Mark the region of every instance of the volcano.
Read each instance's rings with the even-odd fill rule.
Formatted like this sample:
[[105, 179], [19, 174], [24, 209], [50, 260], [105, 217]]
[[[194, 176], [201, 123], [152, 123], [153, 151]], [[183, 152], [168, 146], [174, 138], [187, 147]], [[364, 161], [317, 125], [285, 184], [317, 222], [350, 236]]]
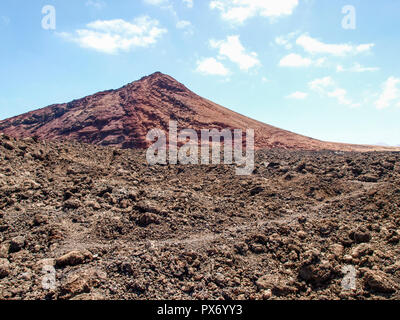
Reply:
[[286, 149], [316, 150], [364, 151], [393, 150], [386, 147], [341, 144], [325, 142], [289, 132], [249, 118], [221, 106], [199, 96], [171, 77], [157, 72], [131, 83], [119, 89], [100, 92], [68, 103], [51, 105], [47, 107], [20, 115], [0, 122], [0, 132], [16, 138], [36, 137], [42, 140], [74, 140], [85, 143], [122, 148], [147, 148], [151, 143], [146, 140], [147, 133], [155, 127], [167, 131], [169, 126], [169, 121], [174, 119], [178, 124], [178, 129], [193, 129], [199, 132], [203, 129], [243, 129], [255, 129], [255, 148], [260, 149], [271, 149], [275, 148]]

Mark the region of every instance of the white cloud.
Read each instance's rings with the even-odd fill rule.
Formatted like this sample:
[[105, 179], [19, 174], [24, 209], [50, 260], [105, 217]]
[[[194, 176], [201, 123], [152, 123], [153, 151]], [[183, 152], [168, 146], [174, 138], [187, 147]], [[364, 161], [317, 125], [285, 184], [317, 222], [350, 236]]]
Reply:
[[335, 83], [331, 77], [326, 77], [322, 78], [316, 79], [315, 80], [309, 83], [309, 86], [312, 90], [320, 92], [320, 93], [325, 92], [326, 88], [331, 87], [335, 85]]
[[309, 85], [310, 89], [318, 93], [322, 96], [333, 98], [335, 98], [338, 102], [340, 104], [355, 108], [360, 106], [362, 104], [355, 103], [347, 97], [348, 94], [346, 90], [337, 86], [335, 82], [330, 76], [322, 78], [316, 79], [310, 82]]
[[182, 0], [185, 5], [189, 8], [193, 8], [194, 4], [193, 0]]
[[348, 68], [344, 68], [342, 65], [338, 65], [336, 69], [338, 73], [339, 72], [352, 72], [356, 73], [369, 72], [373, 72], [381, 70], [379, 69], [381, 68], [373, 67], [365, 67], [358, 63], [355, 63], [352, 67]]
[[279, 63], [279, 66], [284, 67], [308, 67], [310, 66], [323, 67], [326, 61], [326, 58], [320, 58], [316, 60], [313, 60], [309, 58], [302, 57], [301, 55], [297, 54], [291, 53], [282, 58]]
[[85, 4], [88, 7], [94, 7], [94, 8], [99, 10], [104, 8], [106, 5], [107, 4], [103, 1], [99, 0], [87, 0]]
[[298, 6], [299, 0], [224, 0], [214, 0], [210, 2], [210, 8], [213, 9], [220, 10], [222, 19], [235, 23], [243, 23], [248, 19], [259, 15], [263, 17], [276, 18], [287, 15], [291, 15], [296, 7]]
[[279, 66], [284, 67], [308, 67], [312, 64], [312, 60], [307, 58], [303, 58], [303, 57], [297, 54], [293, 54], [293, 53], [282, 58], [279, 63]]
[[337, 72], [342, 72], [346, 71], [344, 67], [342, 65], [338, 65], [336, 69]]
[[176, 27], [179, 29], [184, 29], [190, 27], [192, 25], [190, 21], [182, 20], [181, 20], [177, 22]]
[[123, 51], [127, 52], [136, 47], [147, 47], [157, 42], [158, 40], [167, 30], [159, 26], [159, 22], [146, 16], [134, 19], [133, 23], [121, 19], [111, 20], [100, 20], [87, 24], [85, 29], [77, 29], [74, 34], [68, 33], [58, 33], [61, 37], [79, 44], [82, 48], [87, 48], [109, 54], [114, 54]]
[[276, 44], [284, 47], [288, 50], [292, 49], [293, 47], [293, 38], [297, 36], [299, 33], [299, 31], [294, 31], [296, 32], [292, 32], [286, 35], [283, 35], [275, 38], [275, 42]]
[[307, 98], [308, 97], [308, 93], [302, 92], [296, 91], [298, 92], [295, 92], [287, 96], [288, 99], [303, 100]]
[[220, 62], [218, 61], [214, 58], [204, 58], [204, 59], [197, 61], [197, 67], [196, 71], [202, 74], [207, 75], [213, 75], [226, 76], [230, 73], [228, 69]]
[[400, 107], [400, 79], [398, 78], [393, 77], [389, 77], [387, 81], [386, 80], [382, 86], [382, 90], [383, 90], [379, 98], [376, 102], [376, 107], [379, 109], [384, 109], [392, 105], [392, 104], [396, 104], [397, 107]]
[[366, 52], [370, 52], [375, 45], [374, 43], [366, 44], [355, 45], [349, 44], [327, 44], [320, 41], [307, 35], [302, 35], [296, 39], [296, 44], [302, 47], [307, 52], [313, 54], [330, 54], [335, 56], [339, 56], [354, 55]]
[[288, 50], [292, 49], [293, 45], [290, 43], [288, 39], [282, 36], [278, 37], [275, 38], [275, 43], [281, 46], [283, 46]]
[[183, 20], [181, 20], [177, 22], [176, 27], [178, 29], [184, 30], [185, 35], [193, 35], [194, 33], [193, 26], [191, 22], [189, 21]]
[[174, 8], [173, 4], [168, 0], [143, 0], [146, 4], [160, 7], [160, 9], [166, 10], [170, 12], [174, 17], [178, 18], [178, 15]]
[[[275, 38], [275, 44], [283, 47], [288, 50], [292, 50], [295, 45], [303, 48], [307, 54], [307, 56], [301, 55], [297, 53], [292, 53], [287, 55], [281, 59], [280, 66], [289, 67], [306, 67], [310, 66], [321, 67], [330, 67], [335, 65], [334, 62], [330, 62], [329, 57], [325, 56], [316, 58], [317, 54], [321, 55], [322, 54], [337, 57], [341, 57], [354, 56], [358, 54], [371, 52], [372, 48], [376, 45], [372, 43], [368, 44], [328, 44], [311, 37], [307, 34], [299, 35], [300, 31], [296, 31]], [[356, 62], [352, 67], [345, 68], [341, 65], [337, 65], [336, 70], [338, 72], [369, 72], [378, 71], [380, 68], [365, 67]]]
[[314, 62], [315, 66], [319, 67], [323, 67], [327, 61], [327, 58], [323, 57], [324, 58], [320, 58], [315, 61]]
[[167, 0], [142, 0], [147, 4], [152, 5], [156, 5], [156, 6], [160, 5], [164, 5], [170, 2]]
[[327, 92], [327, 96], [332, 98], [336, 98], [340, 104], [345, 105], [347, 105], [355, 107], [355, 106], [352, 102], [352, 101], [347, 98], [347, 92], [345, 89], [341, 88], [335, 88], [333, 91], [329, 92]]
[[237, 64], [241, 70], [247, 71], [252, 68], [260, 65], [260, 60], [259, 62], [256, 52], [251, 52], [247, 53], [246, 50], [241, 43], [238, 34], [233, 36], [228, 36], [226, 40], [217, 41], [213, 40], [210, 40], [210, 44], [212, 48], [215, 48], [219, 50], [219, 55], [223, 58], [227, 58], [231, 61]]

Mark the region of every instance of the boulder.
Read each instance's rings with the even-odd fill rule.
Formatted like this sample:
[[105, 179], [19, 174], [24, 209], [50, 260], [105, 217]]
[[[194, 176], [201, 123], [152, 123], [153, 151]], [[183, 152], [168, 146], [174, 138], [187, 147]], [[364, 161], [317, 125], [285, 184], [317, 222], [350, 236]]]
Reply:
[[364, 256], [368, 255], [372, 255], [374, 251], [373, 250], [370, 245], [366, 243], [363, 243], [353, 248], [351, 252], [351, 256], [354, 258], [358, 259]]
[[10, 243], [9, 250], [10, 253], [14, 253], [19, 251], [23, 249], [25, 246], [26, 239], [22, 236], [18, 236], [18, 237], [13, 238]]
[[350, 236], [349, 234], [350, 239], [357, 243], [366, 243], [370, 242], [372, 237], [371, 236], [370, 232], [367, 231], [363, 229], [360, 229], [350, 232]]
[[389, 278], [387, 274], [382, 271], [376, 270], [368, 270], [364, 275], [364, 284], [366, 289], [369, 290], [380, 293], [385, 293], [392, 294], [398, 290], [399, 289], [397, 284]]
[[61, 284], [61, 295], [64, 296], [70, 297], [75, 296], [79, 294], [85, 293], [89, 293], [90, 291], [90, 286], [88, 277], [85, 276], [81, 274], [77, 274], [67, 278], [65, 282]]
[[303, 265], [299, 270], [299, 277], [309, 283], [316, 285], [320, 285], [328, 282], [331, 280], [333, 273], [333, 269], [329, 261], [323, 261], [320, 263], [311, 264], [307, 265]]

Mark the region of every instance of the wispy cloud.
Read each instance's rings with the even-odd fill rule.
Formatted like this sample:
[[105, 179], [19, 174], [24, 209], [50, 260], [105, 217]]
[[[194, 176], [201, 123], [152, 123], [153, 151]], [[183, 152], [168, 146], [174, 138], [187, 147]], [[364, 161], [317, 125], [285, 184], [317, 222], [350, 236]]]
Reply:
[[365, 67], [358, 63], [355, 63], [352, 67], [346, 68], [341, 65], [338, 65], [337, 68], [337, 72], [352, 72], [356, 73], [369, 72], [375, 72], [380, 70], [380, 68], [374, 67]]
[[176, 28], [179, 29], [184, 30], [184, 33], [187, 35], [192, 35], [194, 34], [194, 30], [193, 26], [191, 22], [186, 20], [179, 20], [176, 24]]
[[[151, 5], [158, 6], [166, 8], [167, 7], [172, 6], [172, 2], [171, 4], [170, 0], [143, 0], [144, 3]], [[183, 5], [184, 5], [188, 8], [193, 8], [194, 6], [194, 1], [192, 0], [182, 0]]]
[[306, 99], [308, 97], [308, 93], [297, 91], [291, 94], [286, 97], [287, 99], [302, 100]]
[[282, 36], [278, 37], [275, 38], [275, 43], [281, 46], [283, 46], [288, 50], [292, 49], [293, 47], [293, 46], [288, 39]]
[[296, 7], [298, 6], [299, 0], [224, 0], [214, 0], [210, 2], [210, 8], [216, 10], [220, 11], [222, 19], [231, 22], [240, 24], [253, 17], [257, 16], [273, 18], [277, 18], [283, 16], [291, 15]]
[[169, 11], [176, 19], [178, 19], [178, 15], [175, 9], [173, 4], [168, 0], [143, 0], [144, 3], [150, 5], [157, 6], [162, 9], [165, 10]]
[[323, 77], [325, 78], [320, 78], [316, 79], [309, 83], [309, 87], [313, 90], [322, 93], [326, 91], [326, 88], [334, 86], [335, 84], [334, 80], [330, 77]]
[[306, 34], [302, 34], [298, 31], [286, 35], [275, 37], [275, 44], [281, 46], [290, 51], [297, 51], [300, 47], [306, 52], [301, 54], [296, 52], [289, 53], [282, 58], [279, 63], [279, 66], [284, 67], [308, 67], [312, 66], [317, 67], [336, 67], [336, 72], [352, 72], [356, 73], [367, 72], [371, 72], [380, 70], [379, 68], [365, 67], [358, 63], [354, 63], [351, 67], [345, 68], [342, 64], [338, 64], [334, 59], [342, 59], [348, 57], [353, 57], [362, 53], [370, 53], [375, 44], [371, 43], [367, 44], [355, 44], [347, 43], [331, 44], [323, 42]]
[[332, 78], [328, 76], [329, 77], [319, 78], [314, 80], [309, 83], [310, 89], [318, 93], [322, 96], [336, 99], [339, 104], [344, 105], [355, 108], [360, 106], [362, 104], [355, 103], [350, 99], [348, 98], [348, 94], [346, 90], [337, 86], [336, 82]]
[[382, 88], [382, 92], [379, 97], [379, 98], [376, 102], [376, 107], [379, 109], [384, 109], [390, 107], [391, 105], [395, 105], [400, 108], [400, 78], [390, 77], [383, 83]]
[[275, 38], [275, 42], [277, 45], [285, 47], [285, 49], [290, 50], [292, 49], [294, 45], [293, 40], [300, 32], [299, 31], [295, 31], [286, 35], [282, 35]]
[[325, 58], [320, 58], [315, 60], [308, 58], [302, 57], [301, 55], [292, 53], [285, 56], [280, 60], [279, 65], [279, 66], [284, 67], [304, 67], [315, 66], [319, 67], [323, 66], [326, 60]]
[[153, 5], [164, 5], [169, 3], [169, 1], [167, 0], [143, 0], [146, 4]]
[[[194, 33], [194, 29], [192, 25], [189, 21], [181, 19], [180, 19], [178, 14], [175, 8], [176, 3], [175, 3], [170, 0], [142, 0], [145, 4], [159, 7], [160, 9], [168, 11], [172, 14], [176, 21], [176, 27], [179, 29], [184, 29], [186, 35], [191, 35]], [[189, 9], [193, 8], [194, 4], [193, 0], [181, 0], [183, 5]]]
[[99, 10], [102, 9], [106, 7], [106, 3], [104, 1], [100, 0], [87, 0], [85, 4], [88, 7], [92, 7]]
[[149, 18], [148, 15], [134, 19], [132, 23], [122, 19], [108, 20], [99, 20], [87, 24], [85, 29], [79, 29], [72, 33], [58, 33], [58, 35], [68, 40], [79, 44], [81, 47], [91, 49], [109, 54], [115, 54], [121, 52], [127, 52], [137, 47], [147, 47], [156, 43], [167, 31], [167, 29], [160, 27], [159, 21]]
[[356, 55], [362, 53], [370, 52], [375, 45], [374, 43], [354, 45], [352, 44], [328, 44], [321, 41], [317, 39], [313, 38], [306, 34], [297, 38], [296, 44], [300, 46], [307, 52], [313, 54], [328, 54], [336, 56]]

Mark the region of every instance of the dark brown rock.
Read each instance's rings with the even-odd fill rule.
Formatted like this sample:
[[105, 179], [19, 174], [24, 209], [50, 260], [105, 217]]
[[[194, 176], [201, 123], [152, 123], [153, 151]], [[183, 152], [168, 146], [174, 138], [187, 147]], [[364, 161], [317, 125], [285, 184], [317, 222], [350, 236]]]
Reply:
[[10, 241], [9, 249], [10, 253], [14, 253], [19, 251], [23, 249], [25, 246], [25, 239], [23, 236], [19, 236], [14, 238]]
[[150, 225], [151, 224], [158, 224], [160, 223], [159, 218], [158, 216], [152, 213], [146, 212], [148, 213], [140, 214], [141, 215], [137, 218], [136, 222], [139, 226], [144, 227], [146, 227]]
[[368, 270], [364, 275], [364, 284], [367, 289], [377, 292], [382, 293], [388, 293], [390, 294], [396, 292], [397, 289], [398, 291], [398, 285], [385, 273], [381, 271], [373, 270]]
[[307, 265], [303, 265], [299, 270], [299, 277], [307, 282], [308, 282], [315, 285], [319, 285], [327, 282], [331, 280], [333, 273], [332, 267], [329, 261], [323, 261], [323, 262], [314, 264]]

